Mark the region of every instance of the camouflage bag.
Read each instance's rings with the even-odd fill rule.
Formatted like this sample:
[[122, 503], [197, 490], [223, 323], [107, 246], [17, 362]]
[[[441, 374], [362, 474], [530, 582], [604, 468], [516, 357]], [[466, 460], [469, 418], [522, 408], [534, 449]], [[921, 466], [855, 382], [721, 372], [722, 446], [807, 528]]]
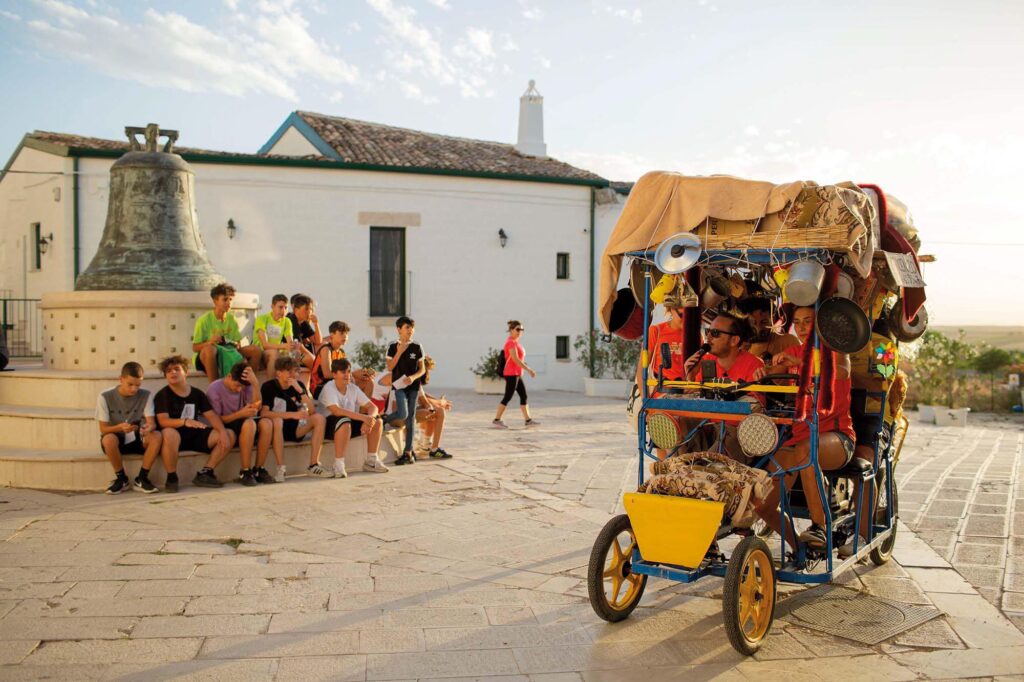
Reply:
[[652, 464], [652, 475], [637, 492], [678, 496], [696, 499], [719, 501], [725, 503], [724, 520], [736, 527], [749, 527], [755, 519], [753, 504], [766, 497], [772, 488], [771, 477], [766, 471], [749, 467], [717, 452], [698, 452], [683, 454]]

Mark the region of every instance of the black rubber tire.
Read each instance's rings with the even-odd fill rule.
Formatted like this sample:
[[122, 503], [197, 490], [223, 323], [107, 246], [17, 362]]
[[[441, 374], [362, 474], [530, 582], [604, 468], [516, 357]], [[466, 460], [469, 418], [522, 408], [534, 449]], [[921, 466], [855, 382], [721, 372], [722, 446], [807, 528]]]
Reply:
[[[728, 639], [735, 650], [742, 654], [749, 656], [757, 652], [770, 631], [777, 603], [777, 579], [775, 565], [768, 545], [760, 537], [749, 536], [742, 539], [731, 555], [726, 573], [723, 594], [723, 616]], [[746, 634], [740, 621], [740, 587], [742, 582], [744, 566], [751, 555], [761, 551], [766, 558], [771, 574], [771, 606], [766, 629], [759, 639], [752, 641]]]
[[[892, 506], [893, 510], [892, 515], [892, 529], [890, 534], [882, 544], [872, 550], [869, 554], [871, 561], [877, 566], [881, 566], [887, 563], [891, 559], [893, 552], [896, 539], [898, 516], [898, 490], [895, 479], [893, 485]], [[885, 507], [880, 507], [876, 512], [876, 518], [881, 511], [883, 520], [885, 515]], [[883, 474], [879, 488], [880, 495], [885, 483], [885, 478]]]
[[628, 618], [639, 603], [645, 589], [648, 576], [643, 575], [636, 593], [632, 600], [620, 608], [616, 608], [609, 602], [605, 593], [604, 575], [607, 556], [613, 542], [617, 542], [616, 538], [624, 532], [628, 532], [632, 535], [631, 523], [627, 515], [621, 514], [609, 520], [598, 535], [593, 546], [588, 567], [588, 591], [591, 605], [596, 614], [604, 620], [610, 622], [618, 622]]

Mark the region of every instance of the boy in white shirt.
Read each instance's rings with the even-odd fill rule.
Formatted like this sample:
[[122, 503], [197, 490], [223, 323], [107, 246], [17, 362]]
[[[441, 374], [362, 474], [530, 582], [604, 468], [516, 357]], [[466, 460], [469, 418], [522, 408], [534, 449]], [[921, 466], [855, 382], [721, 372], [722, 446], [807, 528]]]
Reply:
[[338, 359], [331, 362], [332, 381], [324, 385], [319, 397], [319, 402], [327, 417], [325, 435], [333, 438], [335, 451], [334, 477], [347, 478], [344, 460], [344, 454], [350, 439], [365, 435], [367, 439], [367, 449], [368, 455], [363, 467], [365, 472], [384, 473], [390, 470], [379, 460], [378, 451], [382, 433], [382, 424], [378, 417], [377, 407], [370, 400], [352, 381], [351, 363], [346, 359]]

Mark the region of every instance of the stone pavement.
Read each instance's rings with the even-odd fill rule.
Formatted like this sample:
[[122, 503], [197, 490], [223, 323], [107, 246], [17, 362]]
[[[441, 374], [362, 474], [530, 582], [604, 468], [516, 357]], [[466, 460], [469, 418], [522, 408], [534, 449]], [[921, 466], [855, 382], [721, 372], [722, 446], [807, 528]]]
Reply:
[[[958, 499], [960, 471], [971, 471], [979, 483], [965, 491], [959, 522], [935, 530], [955, 537], [900, 532], [895, 562], [881, 568], [859, 566], [840, 580], [847, 587], [908, 602], [936, 605], [945, 615], [871, 648], [777, 620], [764, 649], [749, 660], [733, 652], [726, 639], [721, 614], [721, 581], [710, 577], [690, 586], [652, 579], [638, 609], [626, 622], [610, 625], [595, 617], [586, 599], [585, 569], [593, 540], [636, 475], [634, 447], [622, 405], [565, 393], [540, 393], [532, 400], [540, 428], [525, 431], [509, 411], [509, 432], [487, 428], [495, 400], [457, 392], [446, 447], [456, 459], [395, 468], [387, 475], [355, 474], [345, 480], [290, 479], [282, 485], [209, 491], [186, 487], [178, 495], [67, 495], [0, 489], [0, 679], [404, 680], [409, 679], [591, 680], [744, 679], [780, 672], [795, 680], [847, 677], [901, 680], [1024, 675], [1024, 636], [995, 605], [1014, 609], [1022, 568], [1008, 521], [1019, 507], [1020, 430], [914, 428], [905, 454], [909, 522], [921, 526], [930, 505]], [[971, 547], [998, 547], [1003, 594], [979, 593], [943, 558], [980, 561]], [[1005, 536], [983, 535], [975, 514], [1004, 518]]]

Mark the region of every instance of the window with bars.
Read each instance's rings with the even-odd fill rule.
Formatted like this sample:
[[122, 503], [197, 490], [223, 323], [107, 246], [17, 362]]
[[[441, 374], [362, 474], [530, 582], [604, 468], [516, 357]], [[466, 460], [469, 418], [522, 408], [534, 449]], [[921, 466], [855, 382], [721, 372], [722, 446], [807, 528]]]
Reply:
[[399, 316], [407, 313], [406, 286], [405, 228], [383, 227], [370, 227], [369, 316], [374, 317]]
[[570, 359], [569, 348], [569, 336], [565, 335], [556, 336], [556, 349], [555, 354], [556, 360], [566, 360]]
[[562, 280], [568, 280], [570, 277], [570, 254], [559, 252], [556, 257], [556, 278]]

